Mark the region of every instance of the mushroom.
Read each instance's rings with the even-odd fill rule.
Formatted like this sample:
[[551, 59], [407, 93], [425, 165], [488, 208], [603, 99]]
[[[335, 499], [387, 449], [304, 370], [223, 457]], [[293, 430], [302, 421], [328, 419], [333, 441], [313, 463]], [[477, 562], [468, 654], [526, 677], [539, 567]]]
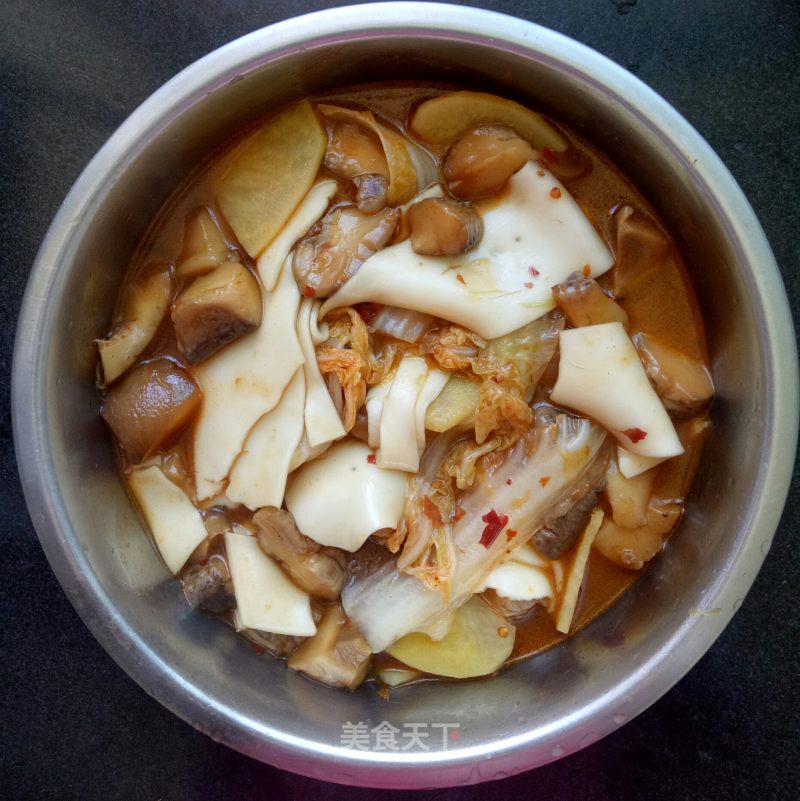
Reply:
[[258, 528], [258, 541], [261, 548], [266, 554], [280, 562], [298, 586], [311, 595], [328, 600], [336, 600], [340, 595], [344, 584], [346, 560], [345, 553], [336, 548], [322, 546], [300, 532], [291, 513], [275, 507], [264, 507], [253, 516], [253, 521]]
[[241, 263], [228, 262], [210, 273], [195, 280], [178, 298], [173, 307], [172, 318], [179, 349], [190, 363], [196, 363], [208, 357], [222, 347], [259, 326], [262, 314], [261, 290], [256, 279]]
[[630, 206], [622, 206], [614, 212], [613, 220], [616, 225], [616, 268], [614, 272], [614, 289], [616, 297], [624, 297], [631, 284], [644, 272], [659, 265], [670, 253], [670, 243], [665, 235], [653, 220], [636, 211]]
[[444, 175], [448, 189], [453, 196], [461, 199], [482, 197], [494, 194], [501, 190], [513, 174], [517, 172], [527, 161], [537, 158], [537, 152], [510, 127], [502, 125], [488, 125], [475, 128], [452, 145], [444, 164]]
[[388, 165], [382, 144], [375, 134], [354, 122], [343, 120], [332, 121], [329, 133], [329, 140], [324, 159], [325, 167], [338, 177], [350, 180], [365, 173], [378, 174], [388, 179]]
[[594, 541], [594, 546], [603, 556], [619, 566], [632, 570], [639, 570], [648, 561], [661, 551], [667, 536], [680, 519], [684, 506], [679, 502], [654, 500], [649, 505], [647, 511], [647, 522], [642, 526], [635, 528], [624, 528], [618, 525], [609, 517], [605, 518]]
[[644, 333], [638, 333], [632, 338], [647, 373], [657, 393], [668, 410], [675, 413], [686, 415], [693, 413], [703, 406], [712, 396], [714, 392], [713, 382], [707, 369], [703, 363]]
[[329, 131], [329, 139], [324, 161], [325, 167], [338, 178], [353, 181], [357, 189], [357, 203], [359, 210], [368, 213], [378, 213], [386, 206], [389, 177], [389, 169], [383, 146], [375, 134], [358, 124], [347, 120], [332, 121]]
[[194, 277], [210, 272], [224, 263], [232, 254], [219, 228], [207, 208], [201, 207], [191, 212], [186, 218], [182, 252], [176, 266], [177, 272], [184, 277]]
[[388, 186], [386, 179], [382, 175], [368, 173], [354, 177], [353, 182], [357, 188], [356, 202], [359, 210], [369, 214], [375, 214], [383, 210], [386, 205]]
[[159, 358], [141, 364], [129, 372], [125, 378], [110, 389], [105, 398], [101, 414], [111, 428], [119, 443], [133, 463], [139, 463], [188, 424], [198, 409], [201, 399], [201, 391], [189, 373], [175, 362], [167, 358]]
[[499, 614], [507, 620], [515, 625], [523, 622], [528, 616], [534, 607], [543, 603], [543, 599], [521, 600], [511, 599], [503, 596], [493, 589], [487, 589], [482, 592], [480, 597], [487, 603]]
[[628, 319], [627, 314], [613, 299], [608, 296], [594, 279], [575, 271], [566, 280], [552, 288], [553, 296], [557, 305], [564, 313], [569, 324], [573, 327], [587, 326], [610, 322], [620, 322], [627, 325]]
[[411, 247], [417, 254], [428, 256], [451, 256], [467, 252], [476, 246], [481, 239], [483, 228], [482, 221], [478, 213], [468, 205], [438, 198], [427, 198], [409, 207], [407, 217], [411, 232]]
[[308, 297], [326, 297], [331, 294], [356, 273], [364, 261], [387, 244], [394, 232], [398, 219], [398, 211], [388, 208], [375, 215], [366, 215], [350, 204], [334, 208], [326, 214], [296, 246], [292, 265], [301, 293]]
[[594, 488], [578, 499], [563, 516], [549, 522], [533, 535], [532, 541], [537, 550], [544, 556], [551, 560], [556, 559], [572, 547], [586, 528], [590, 517], [597, 505], [598, 495], [598, 490]]
[[173, 289], [169, 265], [161, 262], [152, 262], [139, 271], [123, 290], [119, 317], [109, 338], [97, 341], [103, 370], [103, 385], [108, 386], [132, 366], [153, 338], [167, 313]]
[[[205, 563], [194, 565], [184, 571], [180, 578], [185, 596], [193, 609], [212, 614], [222, 614], [233, 611], [236, 605], [230, 573], [226, 560], [222, 553], [217, 552], [212, 554]], [[214, 539], [221, 540], [221, 536]]]
[[341, 606], [338, 602], [326, 610], [314, 636], [302, 642], [293, 652], [287, 662], [288, 667], [294, 671], [301, 672], [313, 679], [332, 687], [345, 687], [352, 690], [358, 687], [364, 679], [371, 663], [372, 652], [369, 645], [360, 633], [354, 623], [348, 619]]

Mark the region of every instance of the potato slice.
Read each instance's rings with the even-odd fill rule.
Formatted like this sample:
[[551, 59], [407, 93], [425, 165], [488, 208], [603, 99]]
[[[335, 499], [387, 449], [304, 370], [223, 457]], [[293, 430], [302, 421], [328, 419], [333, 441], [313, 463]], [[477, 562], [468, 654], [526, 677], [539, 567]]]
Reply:
[[229, 157], [228, 166], [217, 182], [215, 189], [216, 201], [243, 247], [254, 259], [262, 252], [280, 231], [311, 187], [321, 164], [327, 144], [327, 136], [308, 101], [301, 101], [271, 119], [254, 134], [237, 147]]
[[413, 633], [404, 636], [387, 649], [389, 654], [412, 668], [436, 675], [457, 678], [468, 678], [491, 674], [500, 668], [512, 652], [516, 629], [479, 598], [472, 597], [468, 602], [455, 611], [449, 631], [442, 640], [434, 641], [427, 634]]
[[437, 145], [443, 145], [455, 140], [471, 129], [481, 125], [492, 124], [508, 125], [537, 149], [548, 148], [553, 151], [561, 152], [567, 149], [568, 143], [561, 133], [537, 113], [513, 101], [492, 94], [467, 91], [458, 91], [436, 97], [422, 103], [413, 115], [410, 127], [415, 134], [425, 141]]
[[472, 381], [463, 376], [453, 375], [449, 380], [442, 391], [428, 408], [425, 417], [425, 428], [435, 432], [447, 431], [459, 424], [473, 422], [480, 394], [480, 384]]
[[389, 171], [389, 184], [387, 198], [388, 204], [393, 206], [405, 202], [415, 195], [418, 190], [417, 172], [410, 150], [413, 145], [397, 132], [380, 124], [369, 111], [362, 111], [320, 103], [317, 108], [323, 115], [332, 120], [346, 120], [362, 126], [378, 136], [384, 149]]

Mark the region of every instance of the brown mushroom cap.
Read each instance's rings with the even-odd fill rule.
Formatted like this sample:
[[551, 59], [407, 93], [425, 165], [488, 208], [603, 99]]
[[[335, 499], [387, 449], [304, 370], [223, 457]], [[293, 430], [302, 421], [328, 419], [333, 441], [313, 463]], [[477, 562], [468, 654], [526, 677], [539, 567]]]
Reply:
[[239, 262], [228, 262], [212, 272], [197, 279], [179, 296], [173, 307], [172, 317], [179, 349], [190, 363], [196, 363], [206, 358], [225, 345], [258, 327], [261, 321], [262, 305], [261, 290], [255, 277]]
[[103, 404], [102, 414], [122, 447], [134, 463], [138, 463], [153, 452], [189, 423], [199, 406], [201, 398], [200, 389], [187, 371], [171, 359], [159, 358], [138, 365], [108, 391]]
[[449, 192], [456, 198], [469, 199], [488, 196], [499, 192], [513, 175], [530, 160], [537, 158], [538, 153], [510, 127], [501, 125], [489, 125], [476, 128], [465, 135], [452, 145], [444, 164], [444, 175]]
[[479, 243], [483, 232], [483, 225], [479, 214], [471, 207], [464, 204], [437, 198], [428, 198], [412, 205], [407, 212], [412, 248], [417, 254], [429, 256], [449, 256], [456, 255], [469, 251]]

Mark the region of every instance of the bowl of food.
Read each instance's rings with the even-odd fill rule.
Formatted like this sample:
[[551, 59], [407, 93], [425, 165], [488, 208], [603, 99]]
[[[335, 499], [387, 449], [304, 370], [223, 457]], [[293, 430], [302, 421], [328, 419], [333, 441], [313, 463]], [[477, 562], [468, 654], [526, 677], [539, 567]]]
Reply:
[[219, 49], [179, 74], [135, 111], [86, 168], [52, 224], [31, 276], [17, 335], [13, 388], [15, 440], [28, 506], [47, 557], [71, 601], [100, 642], [143, 688], [198, 729], [246, 754], [299, 773], [344, 783], [392, 787], [442, 786], [482, 781], [541, 765], [596, 741], [653, 703], [701, 657], [737, 610], [770, 546], [790, 477], [797, 427], [797, 379], [792, 326], [774, 258], [741, 191], [702, 138], [665, 102], [618, 66], [563, 36], [499, 14], [442, 5], [391, 3], [323, 11], [264, 29]]

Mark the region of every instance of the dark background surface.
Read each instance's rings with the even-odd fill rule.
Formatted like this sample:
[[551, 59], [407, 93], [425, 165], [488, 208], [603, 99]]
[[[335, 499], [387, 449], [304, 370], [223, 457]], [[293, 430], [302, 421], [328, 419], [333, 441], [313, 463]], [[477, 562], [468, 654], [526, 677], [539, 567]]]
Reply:
[[[0, 5], [0, 172], [2, 176], [0, 332], [1, 405], [0, 600], [0, 798], [17, 799], [244, 799], [321, 797], [327, 799], [410, 798], [412, 793], [348, 789], [301, 778], [255, 762], [209, 740], [160, 706], [127, 677], [93, 639], [62, 593], [38, 545], [22, 497], [13, 456], [8, 391], [14, 323], [30, 267], [52, 216], [81, 169], [125, 117], [166, 79], [214, 47], [271, 22], [337, 3], [183, 0], [155, 3], [126, 0], [5, 0]], [[738, 615], [700, 663], [663, 700], [606, 739], [560, 762], [499, 783], [416, 795], [440, 799], [694, 799], [800, 799], [800, 634], [797, 615], [799, 494], [796, 480], [772, 552]], [[479, 5], [530, 19], [578, 39], [630, 69], [677, 107], [711, 143], [741, 184], [767, 231], [795, 309], [800, 308], [798, 225], [800, 188], [800, 4], [795, 0], [539, 0], [487, 0]]]

